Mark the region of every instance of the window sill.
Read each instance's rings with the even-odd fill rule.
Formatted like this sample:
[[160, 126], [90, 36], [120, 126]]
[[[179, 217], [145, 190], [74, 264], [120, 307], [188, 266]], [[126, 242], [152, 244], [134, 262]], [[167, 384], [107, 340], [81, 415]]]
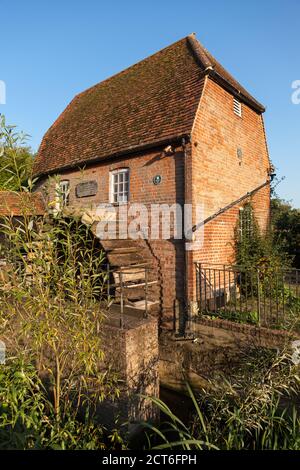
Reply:
[[123, 206], [128, 205], [129, 202], [128, 201], [126, 202], [111, 202], [110, 204], [115, 207]]

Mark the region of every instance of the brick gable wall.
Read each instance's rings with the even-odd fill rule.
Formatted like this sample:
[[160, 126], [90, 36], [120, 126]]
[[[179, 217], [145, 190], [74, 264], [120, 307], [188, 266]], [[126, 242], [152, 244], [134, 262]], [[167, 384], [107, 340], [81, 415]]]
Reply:
[[[194, 124], [191, 143], [192, 147], [191, 168], [188, 184], [192, 189], [192, 198], [194, 206], [198, 203], [203, 204], [204, 218], [208, 217], [227, 205], [268, 180], [268, 172], [270, 165], [262, 116], [243, 104], [241, 118], [233, 113], [233, 96], [211, 80], [207, 78]], [[202, 248], [188, 255], [188, 293], [190, 301], [195, 299], [195, 273], [193, 267], [193, 261], [199, 261], [209, 263], [229, 263], [234, 262], [234, 231], [238, 220], [239, 208], [247, 201], [243, 201], [205, 225], [204, 230], [204, 242]], [[270, 201], [270, 193], [268, 185], [253, 196], [252, 201], [256, 217], [261, 228], [266, 229], [269, 221]], [[238, 148], [242, 150], [242, 159], [238, 158], [237, 152]]]

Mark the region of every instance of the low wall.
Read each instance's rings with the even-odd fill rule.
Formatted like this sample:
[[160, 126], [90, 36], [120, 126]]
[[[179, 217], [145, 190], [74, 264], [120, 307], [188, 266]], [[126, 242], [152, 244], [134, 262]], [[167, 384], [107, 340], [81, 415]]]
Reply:
[[194, 340], [184, 341], [177, 341], [171, 332], [163, 332], [160, 337], [160, 366], [159, 370], [161, 386], [178, 391], [185, 391], [185, 381], [188, 380], [194, 389], [198, 390], [204, 387], [212, 388], [217, 376], [230, 371], [234, 365], [238, 364], [241, 356], [247, 354], [250, 350], [263, 348], [279, 350], [290, 344], [295, 339], [300, 338], [295, 334], [291, 334], [286, 331], [276, 330], [245, 324], [240, 324], [225, 320], [202, 318], [190, 324]]

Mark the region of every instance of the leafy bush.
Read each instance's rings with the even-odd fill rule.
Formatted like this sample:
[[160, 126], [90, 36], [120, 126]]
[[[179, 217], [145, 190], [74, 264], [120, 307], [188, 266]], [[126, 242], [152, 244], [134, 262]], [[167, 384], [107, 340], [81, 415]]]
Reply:
[[300, 210], [292, 207], [290, 203], [278, 198], [273, 198], [271, 202], [272, 225], [274, 233], [275, 242], [280, 244], [293, 260], [293, 267], [300, 269]]
[[[107, 274], [102, 268], [104, 256], [98, 242], [87, 228], [77, 218], [65, 217], [60, 213], [36, 217], [30, 205], [30, 198], [23, 198], [22, 215], [19, 219], [4, 216], [1, 220], [1, 231], [6, 240], [1, 246], [1, 256], [6, 259], [0, 274], [0, 338], [5, 343], [8, 354], [15, 359], [0, 367], [0, 393], [1, 405], [0, 430], [2, 446], [6, 448], [104, 448], [124, 446], [117, 432], [106, 436], [97, 419], [99, 404], [105, 399], [113, 399], [119, 395], [118, 378], [104, 361], [101, 327], [105, 316], [99, 302], [105, 293]], [[6, 187], [28, 193], [32, 192], [35, 181], [31, 180], [26, 181], [29, 169], [25, 156], [24, 136], [15, 132], [14, 128], [6, 125], [5, 119], [1, 116], [0, 127], [0, 144], [2, 161], [9, 159], [11, 165], [5, 165], [5, 169]]]
[[258, 269], [262, 272], [270, 272], [283, 269], [290, 267], [292, 258], [287, 252], [286, 248], [275, 235], [271, 227], [266, 232], [262, 233], [256, 220], [252, 206], [249, 202], [244, 206], [244, 210], [249, 214], [250, 221], [246, 230], [241, 229], [241, 218], [235, 230], [235, 242], [236, 264], [242, 268], [250, 270], [254, 269]]
[[1, 227], [10, 241], [10, 248], [6, 254], [8, 268], [5, 279], [0, 284], [0, 334], [10, 352], [18, 357], [24, 356], [29, 363], [36, 364], [40, 374], [48, 381], [48, 387], [52, 394], [57, 419], [64, 419], [65, 409], [69, 403], [76, 403], [77, 411], [89, 401], [96, 408], [98, 402], [109, 396], [118, 396], [117, 378], [106, 369], [103, 369], [104, 359], [102, 348], [101, 326], [104, 316], [99, 305], [99, 297], [106, 274], [101, 269], [102, 256], [95, 244], [91, 243], [89, 230], [77, 221], [63, 219], [57, 220], [51, 225], [45, 217], [37, 222], [25, 216], [16, 226], [13, 220], [7, 219]]

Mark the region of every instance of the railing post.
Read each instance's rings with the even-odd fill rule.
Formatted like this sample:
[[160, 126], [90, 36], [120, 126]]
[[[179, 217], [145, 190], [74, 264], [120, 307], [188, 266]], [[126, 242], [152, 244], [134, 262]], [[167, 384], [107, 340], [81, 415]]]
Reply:
[[107, 294], [108, 304], [110, 300], [110, 272], [109, 265], [107, 262]]
[[145, 269], [145, 310], [144, 317], [147, 318], [148, 316], [148, 270], [146, 266]]
[[[299, 289], [298, 282], [299, 282], [298, 278], [298, 274], [299, 272], [297, 268], [296, 271], [296, 297], [298, 297], [298, 287]], [[298, 312], [298, 308], [299, 308], [297, 303], [297, 310]]]
[[258, 269], [257, 271], [257, 302], [258, 320], [258, 324], [260, 327], [261, 321], [261, 308], [260, 291], [260, 280], [259, 275], [260, 273]]
[[[203, 299], [202, 282], [202, 274], [203, 276], [202, 267], [202, 263], [200, 263], [199, 266], [199, 278], [200, 296], [200, 312], [202, 315], [203, 305]], [[204, 290], [205, 288], [205, 279], [204, 281]]]
[[223, 284], [224, 292], [224, 312], [226, 315], [226, 306], [227, 300], [226, 283], [226, 267], [224, 263], [223, 265], [223, 278], [224, 286]]
[[123, 288], [123, 274], [120, 270], [119, 272], [120, 286], [120, 328], [123, 329], [124, 325], [124, 317], [123, 319], [124, 311], [124, 305]]

